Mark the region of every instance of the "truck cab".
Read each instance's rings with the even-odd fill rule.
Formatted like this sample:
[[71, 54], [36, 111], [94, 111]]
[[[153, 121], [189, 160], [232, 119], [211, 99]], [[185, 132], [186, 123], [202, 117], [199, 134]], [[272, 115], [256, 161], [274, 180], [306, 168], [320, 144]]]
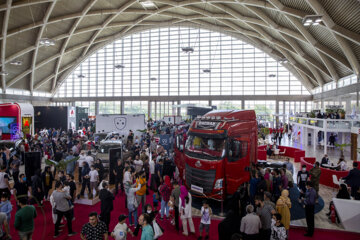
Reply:
[[239, 111], [241, 110], [232, 110], [220, 111], [210, 112], [201, 117], [197, 117], [191, 124], [187, 134], [177, 134], [175, 144], [175, 162], [179, 170], [180, 175], [189, 189], [193, 192], [206, 197], [216, 199], [220, 199], [235, 192], [241, 184], [250, 180], [250, 167], [251, 163], [256, 163], [257, 159], [257, 125], [255, 112], [252, 110]]

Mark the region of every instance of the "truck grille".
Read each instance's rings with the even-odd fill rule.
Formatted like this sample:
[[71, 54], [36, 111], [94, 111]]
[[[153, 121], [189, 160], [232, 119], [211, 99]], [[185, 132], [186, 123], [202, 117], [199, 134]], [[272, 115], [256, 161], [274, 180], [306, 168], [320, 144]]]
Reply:
[[215, 181], [216, 170], [204, 170], [198, 169], [191, 167], [187, 164], [186, 165], [186, 183], [189, 188], [193, 185], [203, 188], [203, 192], [206, 194], [207, 193], [211, 193], [213, 189], [214, 179]]

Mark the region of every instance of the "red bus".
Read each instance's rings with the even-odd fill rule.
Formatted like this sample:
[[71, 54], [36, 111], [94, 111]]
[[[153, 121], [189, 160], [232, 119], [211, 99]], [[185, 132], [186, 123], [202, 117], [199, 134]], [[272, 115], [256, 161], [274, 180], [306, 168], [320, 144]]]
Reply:
[[180, 176], [186, 185], [192, 192], [214, 199], [220, 199], [235, 192], [242, 183], [250, 181], [250, 163], [257, 163], [257, 124], [255, 111], [251, 110], [228, 110], [224, 111], [220, 110], [216, 110], [208, 113], [201, 117], [197, 117], [191, 124], [187, 134], [180, 134], [176, 135], [175, 148], [175, 163], [179, 170]]

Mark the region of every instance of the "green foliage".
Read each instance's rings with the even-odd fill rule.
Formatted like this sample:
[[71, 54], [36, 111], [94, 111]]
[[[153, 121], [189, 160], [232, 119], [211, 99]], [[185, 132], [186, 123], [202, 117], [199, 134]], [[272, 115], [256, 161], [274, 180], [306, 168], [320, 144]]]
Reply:
[[345, 147], [350, 146], [352, 145], [350, 144], [345, 143], [343, 144], [339, 144], [335, 143], [335, 146], [340, 148], [341, 151], [343, 151]]
[[57, 162], [52, 160], [46, 159], [45, 162], [47, 165], [54, 165], [57, 169], [61, 171], [65, 171], [66, 169], [67, 164], [78, 160], [81, 157], [74, 157], [74, 158], [67, 160], [64, 159], [59, 162]]
[[270, 129], [268, 128], [261, 128], [261, 132], [266, 136], [270, 134]]
[[147, 129], [142, 129], [144, 130], [138, 129], [136, 131], [144, 133], [146, 133]]

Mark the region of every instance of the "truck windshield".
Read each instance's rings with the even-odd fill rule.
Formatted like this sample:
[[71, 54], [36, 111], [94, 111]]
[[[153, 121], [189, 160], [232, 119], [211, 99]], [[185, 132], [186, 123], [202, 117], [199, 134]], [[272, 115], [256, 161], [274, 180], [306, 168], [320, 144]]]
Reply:
[[225, 138], [217, 138], [213, 136], [215, 135], [205, 136], [201, 135], [201, 136], [194, 135], [190, 135], [186, 142], [186, 146], [185, 146], [187, 154], [194, 157], [210, 160], [218, 160], [222, 159], [225, 155]]

